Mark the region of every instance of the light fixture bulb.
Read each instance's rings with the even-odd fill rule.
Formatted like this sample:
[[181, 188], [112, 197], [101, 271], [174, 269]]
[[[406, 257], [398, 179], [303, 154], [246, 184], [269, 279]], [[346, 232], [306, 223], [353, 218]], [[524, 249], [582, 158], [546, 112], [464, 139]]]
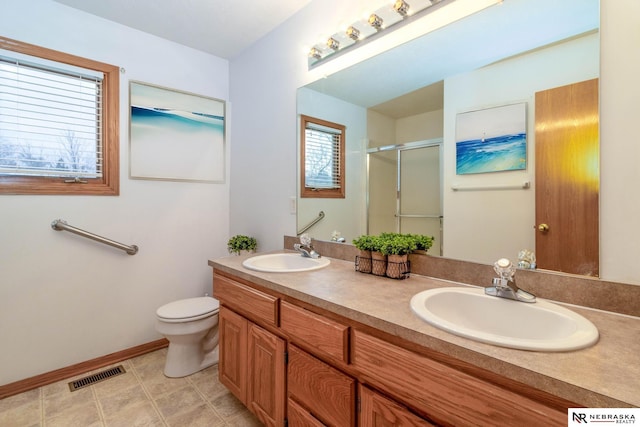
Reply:
[[382, 28], [383, 22], [382, 18], [377, 15], [374, 13], [375, 14], [371, 14], [368, 20], [368, 23], [377, 30], [381, 30]]
[[359, 40], [360, 35], [360, 31], [356, 28], [352, 26], [351, 26], [346, 30], [346, 34], [347, 36], [355, 41]]
[[410, 5], [404, 0], [397, 0], [394, 4], [393, 9], [399, 14], [404, 17], [406, 17], [408, 13]]
[[327, 41], [327, 43], [326, 43], [329, 48], [335, 51], [339, 49], [340, 45], [340, 44], [337, 40], [332, 37], [330, 37]]
[[310, 49], [308, 56], [310, 57], [318, 60], [322, 58], [322, 55], [320, 50], [314, 47]]

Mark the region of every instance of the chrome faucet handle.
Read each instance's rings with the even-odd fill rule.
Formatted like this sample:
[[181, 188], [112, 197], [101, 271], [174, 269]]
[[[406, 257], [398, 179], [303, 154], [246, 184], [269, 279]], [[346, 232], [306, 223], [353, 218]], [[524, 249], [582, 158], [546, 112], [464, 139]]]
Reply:
[[515, 282], [515, 275], [516, 267], [507, 258], [502, 258], [494, 263], [494, 271], [500, 276], [492, 279], [492, 287], [485, 288], [485, 294], [489, 295], [523, 302], [532, 303], [536, 301], [536, 296], [519, 288], [518, 287]]
[[311, 244], [311, 239], [309, 235], [305, 233], [306, 234], [302, 234], [299, 239], [300, 239], [300, 243], [304, 246], [310, 246]]

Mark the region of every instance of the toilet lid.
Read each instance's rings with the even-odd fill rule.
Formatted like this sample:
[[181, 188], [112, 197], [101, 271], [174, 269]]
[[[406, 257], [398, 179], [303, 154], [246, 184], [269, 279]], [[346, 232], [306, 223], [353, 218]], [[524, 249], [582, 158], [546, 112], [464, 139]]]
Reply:
[[196, 317], [201, 317], [207, 314], [217, 312], [219, 308], [219, 301], [210, 297], [199, 297], [175, 301], [162, 306], [158, 308], [156, 313], [158, 317], [168, 319], [186, 319]]

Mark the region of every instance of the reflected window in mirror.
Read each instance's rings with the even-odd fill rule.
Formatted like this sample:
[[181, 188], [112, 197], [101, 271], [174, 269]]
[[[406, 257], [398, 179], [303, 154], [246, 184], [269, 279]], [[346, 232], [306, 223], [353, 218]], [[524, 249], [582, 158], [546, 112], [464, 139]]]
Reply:
[[345, 198], [345, 160], [345, 135], [346, 127], [343, 125], [312, 117], [301, 115], [301, 183], [301, 198]]

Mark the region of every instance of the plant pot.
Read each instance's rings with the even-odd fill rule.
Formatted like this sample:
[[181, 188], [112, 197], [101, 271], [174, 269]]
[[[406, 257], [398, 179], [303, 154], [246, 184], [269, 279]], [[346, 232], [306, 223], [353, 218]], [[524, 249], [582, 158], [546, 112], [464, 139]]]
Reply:
[[386, 272], [386, 276], [391, 278], [398, 279], [403, 278], [406, 273], [408, 273], [408, 254], [402, 255], [389, 255], [387, 265]]
[[360, 250], [357, 260], [356, 267], [356, 271], [364, 273], [371, 273], [372, 269], [372, 264], [371, 251]]
[[234, 253], [239, 256], [254, 254], [255, 252], [255, 250], [239, 250], [241, 251]]
[[387, 264], [387, 256], [382, 254], [381, 252], [371, 251], [372, 265], [372, 270], [371, 270], [374, 275], [382, 276], [386, 276]]

